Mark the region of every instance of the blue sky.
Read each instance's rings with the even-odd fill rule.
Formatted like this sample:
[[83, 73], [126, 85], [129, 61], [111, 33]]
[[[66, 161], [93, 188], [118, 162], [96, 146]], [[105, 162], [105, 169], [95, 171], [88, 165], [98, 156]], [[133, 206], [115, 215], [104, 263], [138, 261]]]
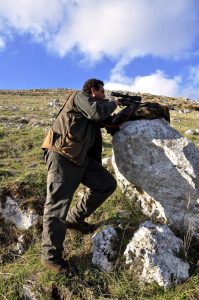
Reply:
[[81, 89], [84, 82], [89, 78], [99, 78], [105, 82], [105, 88], [116, 90], [124, 90], [138, 92], [146, 92], [161, 95], [186, 97], [199, 100], [199, 0], [193, 0], [88, 0], [0, 0], [0, 89], [58, 88], [72, 88]]

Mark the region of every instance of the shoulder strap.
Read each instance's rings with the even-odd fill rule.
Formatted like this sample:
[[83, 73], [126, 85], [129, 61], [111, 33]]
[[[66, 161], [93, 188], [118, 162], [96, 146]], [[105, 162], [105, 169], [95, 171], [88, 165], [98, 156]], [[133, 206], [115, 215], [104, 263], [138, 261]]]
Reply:
[[74, 98], [78, 91], [77, 91], [75, 92], [74, 92], [68, 97], [63, 105], [57, 114], [55, 118], [54, 122], [51, 127], [53, 130], [53, 126], [55, 122], [55, 121], [58, 117], [64, 108], [67, 102], [73, 98], [74, 101]]

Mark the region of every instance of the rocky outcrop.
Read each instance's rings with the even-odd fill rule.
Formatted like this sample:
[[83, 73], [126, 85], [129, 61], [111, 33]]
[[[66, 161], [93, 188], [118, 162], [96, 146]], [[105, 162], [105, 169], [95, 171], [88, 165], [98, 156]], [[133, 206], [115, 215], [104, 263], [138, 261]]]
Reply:
[[126, 263], [130, 265], [133, 270], [137, 272], [140, 280], [147, 283], [156, 282], [161, 286], [166, 288], [170, 286], [181, 282], [189, 278], [189, 266], [187, 262], [183, 261], [182, 256], [184, 250], [182, 241], [174, 235], [167, 225], [156, 225], [151, 222], [147, 221], [145, 223], [141, 224], [139, 228], [135, 233], [132, 239], [129, 244], [128, 244], [124, 253], [126, 257]]
[[195, 145], [173, 128], [164, 120], [159, 119], [154, 120], [141, 120], [128, 122], [122, 125], [120, 130], [113, 137], [113, 152], [114, 150], [113, 164], [118, 182], [124, 193], [136, 200], [143, 212], [151, 218], [160, 222], [169, 224], [179, 231], [186, 231], [191, 229], [194, 236], [199, 240], [199, 151]]

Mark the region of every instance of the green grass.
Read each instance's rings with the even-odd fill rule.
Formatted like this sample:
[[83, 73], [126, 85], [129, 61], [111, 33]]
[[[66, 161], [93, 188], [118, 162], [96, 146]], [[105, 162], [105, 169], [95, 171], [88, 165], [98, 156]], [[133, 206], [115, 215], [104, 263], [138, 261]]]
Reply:
[[181, 133], [181, 134], [189, 139], [199, 148], [199, 135], [190, 135], [184, 133], [189, 129], [198, 129], [199, 131], [199, 111], [193, 111], [189, 113], [185, 114], [182, 114], [175, 111], [173, 111], [171, 115], [172, 117], [171, 121], [171, 125]]
[[66, 296], [69, 290], [73, 295], [72, 299], [139, 299], [168, 300], [173, 299], [177, 300], [184, 299], [199, 299], [199, 286], [198, 288], [199, 276], [197, 273], [186, 282], [173, 288], [166, 290], [155, 284], [140, 284], [133, 271], [129, 271], [121, 257], [120, 258], [116, 267], [111, 273], [102, 272], [92, 266], [90, 262], [91, 256], [87, 248], [88, 237], [81, 240], [83, 249], [75, 256], [70, 256], [72, 261], [78, 265], [80, 272], [79, 277], [73, 278], [67, 278], [66, 276], [56, 275], [50, 271], [46, 271], [40, 264], [40, 241], [36, 240], [33, 246], [20, 259], [1, 268], [0, 275], [0, 299], [10, 299], [8, 300], [22, 299], [24, 284], [28, 281], [33, 282], [32, 289], [40, 294], [38, 299], [51, 299], [56, 290], [61, 295]]
[[[41, 224], [25, 232], [15, 229], [14, 226], [3, 224], [0, 230], [0, 244], [1, 248], [0, 255], [8, 250], [13, 244], [6, 246], [2, 242], [2, 238], [15, 244], [16, 238], [20, 233], [25, 233], [29, 239], [29, 249], [20, 258], [0, 266], [0, 299], [16, 300], [23, 299], [23, 286], [29, 280], [34, 291], [38, 292], [38, 299], [67, 299], [68, 295], [72, 293], [71, 299], [135, 299], [168, 300], [172, 299], [179, 300], [183, 299], [192, 300], [199, 299], [199, 273], [195, 272], [187, 282], [165, 291], [156, 284], [140, 284], [135, 273], [126, 266], [123, 253], [127, 244], [140, 223], [148, 218], [141, 214], [135, 206], [133, 200], [124, 197], [118, 187], [116, 192], [93, 214], [89, 221], [98, 223], [101, 229], [105, 224], [114, 225], [120, 237], [119, 254], [115, 269], [110, 273], [103, 272], [91, 265], [91, 235], [84, 236], [73, 231], [67, 233], [64, 246], [64, 255], [77, 265], [80, 271], [79, 278], [71, 278], [56, 275], [44, 269], [40, 263], [41, 249], [41, 238], [42, 228]], [[47, 101], [58, 98], [62, 104], [67, 91], [30, 91], [15, 93], [0, 94], [1, 115], [0, 120], [0, 154], [1, 158], [0, 167], [0, 197], [2, 201], [6, 193], [17, 199], [24, 208], [32, 206], [42, 218], [46, 189], [46, 167], [42, 157], [41, 145], [50, 123], [49, 118], [58, 111], [60, 107], [50, 108]], [[187, 114], [181, 114], [177, 111], [171, 111], [171, 125], [184, 135], [186, 130], [199, 128], [199, 111], [193, 111]], [[111, 138], [103, 129], [103, 157], [112, 156]], [[28, 121], [21, 121], [21, 118], [36, 119], [48, 125], [33, 128]], [[199, 148], [199, 135], [185, 135]], [[126, 210], [131, 213], [127, 218], [120, 218], [119, 210]], [[22, 122], [22, 127], [18, 129], [18, 125]], [[9, 122], [13, 125], [7, 128]], [[76, 194], [73, 201], [77, 201]]]

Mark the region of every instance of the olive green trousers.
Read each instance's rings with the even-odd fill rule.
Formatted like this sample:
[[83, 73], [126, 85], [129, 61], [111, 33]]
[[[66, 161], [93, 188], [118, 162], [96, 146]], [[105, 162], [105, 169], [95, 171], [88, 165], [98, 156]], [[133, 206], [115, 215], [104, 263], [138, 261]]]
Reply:
[[[50, 151], [44, 156], [48, 167], [47, 184], [47, 195], [44, 207], [43, 220], [42, 245], [42, 258], [49, 261], [58, 262], [62, 257], [63, 247], [67, 226], [66, 221], [73, 222], [80, 222], [91, 215], [114, 191], [116, 188], [116, 181], [114, 178], [100, 163], [89, 157], [83, 166], [79, 166], [68, 160], [68, 159], [56, 152]], [[74, 193], [79, 185], [81, 183], [89, 188], [89, 193], [86, 193], [83, 198], [78, 201], [71, 209], [70, 206]]]

